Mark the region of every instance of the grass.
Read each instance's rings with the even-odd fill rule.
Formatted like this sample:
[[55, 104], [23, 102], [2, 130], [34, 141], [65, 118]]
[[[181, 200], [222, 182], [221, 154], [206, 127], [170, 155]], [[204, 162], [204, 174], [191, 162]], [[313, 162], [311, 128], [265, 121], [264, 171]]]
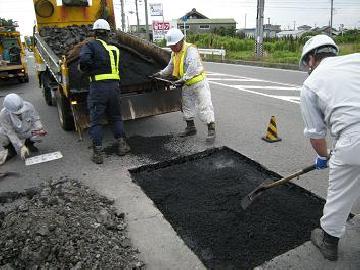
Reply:
[[[302, 48], [308, 37], [293, 39], [295, 38], [273, 39], [266, 39], [263, 46], [264, 50], [264, 56], [260, 59], [259, 59], [254, 55], [255, 43], [254, 39], [215, 35], [217, 34], [191, 34], [187, 36], [187, 41], [193, 43], [200, 48], [205, 48], [226, 49], [226, 59], [231, 60], [258, 61], [260, 60], [266, 62], [273, 63], [297, 64], [301, 55]], [[340, 49], [340, 55], [351, 54], [351, 53], [360, 52], [360, 30], [352, 30], [348, 32], [350, 33], [334, 38]]]

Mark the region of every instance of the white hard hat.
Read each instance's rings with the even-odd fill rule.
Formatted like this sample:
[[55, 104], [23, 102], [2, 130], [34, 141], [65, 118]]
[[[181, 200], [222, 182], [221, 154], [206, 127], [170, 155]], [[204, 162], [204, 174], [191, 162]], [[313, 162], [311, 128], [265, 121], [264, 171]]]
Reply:
[[317, 35], [310, 38], [305, 44], [303, 48], [301, 57], [299, 63], [300, 70], [301, 69], [305, 69], [306, 64], [307, 64], [305, 60], [306, 60], [308, 53], [319, 48], [321, 48], [315, 53], [326, 52], [331, 52], [338, 55], [339, 49], [338, 47], [332, 38], [326, 35], [322, 34], [321, 35]]
[[110, 31], [110, 27], [109, 23], [105, 20], [103, 19], [99, 19], [95, 21], [93, 25], [93, 30], [105, 30]]
[[15, 94], [11, 93], [13, 94], [8, 94], [4, 99], [3, 105], [5, 109], [12, 113], [18, 114], [22, 113], [22, 110], [24, 106], [24, 104], [23, 100], [19, 95]]
[[176, 44], [177, 42], [181, 41], [184, 37], [184, 35], [181, 30], [180, 30], [176, 28], [172, 28], [167, 32], [166, 37], [166, 46], [172, 46]]

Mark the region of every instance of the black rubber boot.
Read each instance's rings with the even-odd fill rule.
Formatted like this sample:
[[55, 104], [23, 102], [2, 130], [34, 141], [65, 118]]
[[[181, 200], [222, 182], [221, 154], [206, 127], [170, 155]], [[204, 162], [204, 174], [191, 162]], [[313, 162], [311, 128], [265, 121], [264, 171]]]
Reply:
[[29, 150], [31, 152], [35, 153], [39, 151], [37, 147], [34, 146], [34, 141], [33, 143], [30, 139], [26, 139], [25, 141], [25, 145]]
[[127, 142], [125, 138], [119, 138], [118, 141], [118, 146], [117, 153], [119, 156], [123, 156], [129, 152], [131, 151], [131, 149]]
[[98, 164], [102, 164], [103, 162], [102, 146], [95, 146], [94, 144], [93, 149], [93, 154], [92, 158], [91, 158], [94, 163]]
[[324, 257], [325, 258], [331, 261], [336, 261], [338, 258], [338, 244], [339, 238], [330, 235], [326, 233], [326, 232], [319, 228], [317, 228], [311, 232], [311, 241], [315, 246], [319, 248], [320, 251]]
[[5, 149], [8, 149], [8, 154], [6, 160], [7, 161], [11, 159], [12, 158], [17, 155], [17, 153], [13, 145], [11, 143], [7, 146], [5, 146]]
[[207, 142], [212, 142], [214, 141], [216, 136], [215, 128], [215, 124], [216, 123], [212, 122], [208, 124], [208, 135], [206, 139]]
[[180, 132], [180, 137], [185, 137], [192, 136], [196, 135], [197, 131], [195, 125], [194, 120], [186, 120], [186, 123], [187, 125], [185, 129], [181, 134]]

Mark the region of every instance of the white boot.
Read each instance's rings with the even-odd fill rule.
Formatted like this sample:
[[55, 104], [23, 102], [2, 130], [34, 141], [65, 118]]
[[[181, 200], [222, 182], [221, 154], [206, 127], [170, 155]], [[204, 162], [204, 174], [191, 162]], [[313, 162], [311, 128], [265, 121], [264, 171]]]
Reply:
[[0, 153], [0, 165], [3, 165], [6, 161], [6, 159], [8, 155], [8, 149], [3, 149], [5, 150], [1, 150]]

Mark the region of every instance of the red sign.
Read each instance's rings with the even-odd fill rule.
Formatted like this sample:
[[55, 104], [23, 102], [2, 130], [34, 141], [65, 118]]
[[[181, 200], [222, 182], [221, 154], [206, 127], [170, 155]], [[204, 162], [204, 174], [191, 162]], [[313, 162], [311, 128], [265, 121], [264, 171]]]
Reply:
[[166, 31], [170, 29], [170, 23], [168, 22], [153, 21], [153, 30], [164, 30]]

